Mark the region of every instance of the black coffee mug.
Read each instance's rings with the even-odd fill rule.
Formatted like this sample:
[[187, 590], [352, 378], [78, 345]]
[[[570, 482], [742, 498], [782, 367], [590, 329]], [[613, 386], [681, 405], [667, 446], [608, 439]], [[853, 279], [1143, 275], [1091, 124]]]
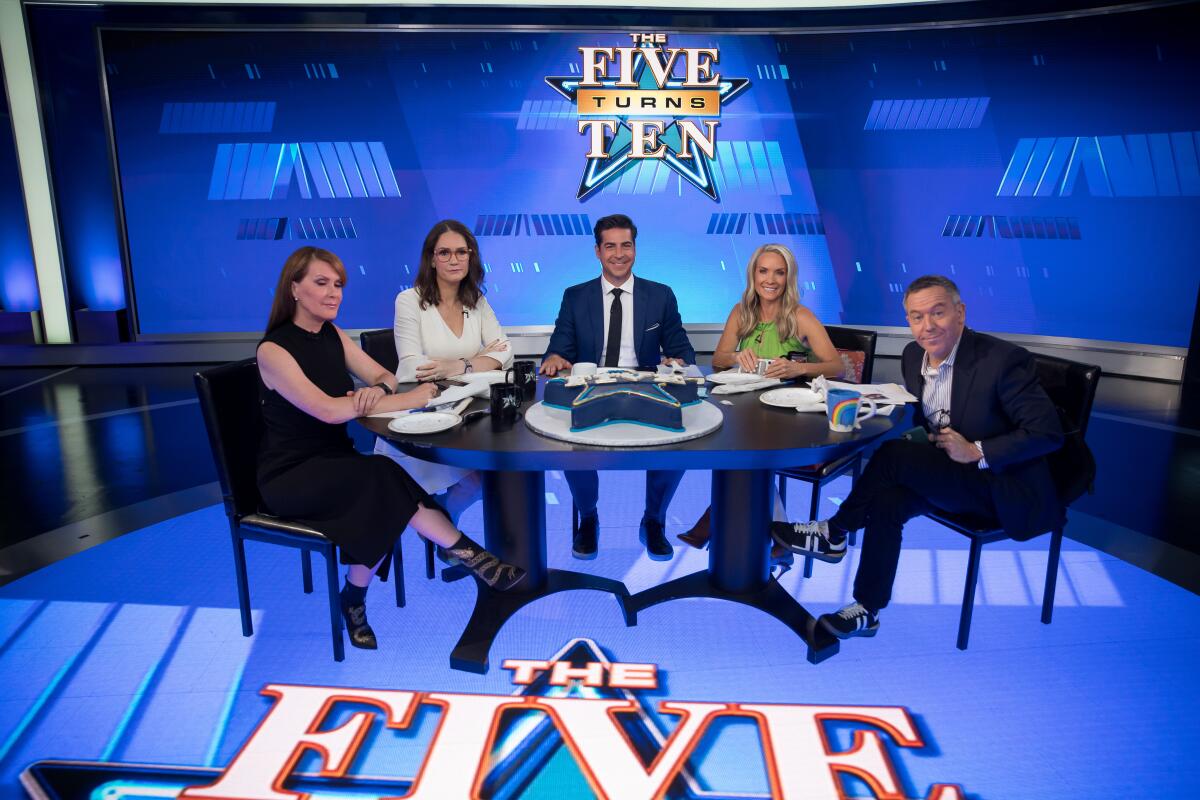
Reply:
[[497, 383], [490, 386], [490, 414], [493, 424], [511, 424], [516, 421], [522, 400], [521, 388], [515, 384], [507, 383]]
[[534, 399], [536, 392], [537, 375], [535, 362], [530, 360], [515, 361], [510, 369], [505, 371], [505, 382], [513, 384], [520, 388], [523, 400], [530, 401]]

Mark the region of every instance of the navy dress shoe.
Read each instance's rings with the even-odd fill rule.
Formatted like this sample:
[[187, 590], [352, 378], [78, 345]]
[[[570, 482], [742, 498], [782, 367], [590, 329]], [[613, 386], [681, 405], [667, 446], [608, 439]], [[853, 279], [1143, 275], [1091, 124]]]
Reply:
[[652, 560], [661, 561], [670, 560], [673, 555], [673, 550], [666, 538], [663, 524], [655, 519], [643, 518], [640, 528], [639, 537], [641, 542], [646, 546], [647, 554]]
[[596, 558], [598, 546], [598, 515], [593, 515], [581, 517], [578, 529], [575, 533], [573, 539], [572, 554], [576, 559], [589, 560]]

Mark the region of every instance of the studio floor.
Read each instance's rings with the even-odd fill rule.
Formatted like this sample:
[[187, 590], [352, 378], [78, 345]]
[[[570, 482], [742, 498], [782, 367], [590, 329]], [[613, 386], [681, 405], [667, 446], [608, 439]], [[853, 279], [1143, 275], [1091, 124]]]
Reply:
[[[0, 796], [116, 798], [176, 797], [183, 787], [211, 784], [262, 732], [288, 686], [350, 697], [329, 710], [322, 731], [348, 722], [352, 711], [381, 710], [353, 697], [369, 690], [420, 693], [412, 715], [389, 728], [375, 717], [342, 776], [325, 775], [311, 750], [294, 765], [304, 777], [280, 787], [320, 798], [459, 795], [434, 793], [437, 778], [422, 765], [456, 763], [483, 798], [639, 797], [637, 785], [613, 778], [632, 763], [653, 773], [652, 755], [685, 735], [692, 745], [668, 797], [872, 797], [891, 783], [902, 798], [1183, 798], [1200, 783], [1199, 728], [1200, 596], [1188, 588], [1187, 538], [1195, 533], [1199, 431], [1187, 426], [1162, 383], [1141, 392], [1117, 378], [1102, 386], [1088, 438], [1101, 464], [1096, 493], [1071, 510], [1052, 625], [1038, 622], [1047, 539], [987, 546], [968, 651], [954, 648], [967, 551], [964, 539], [921, 518], [909, 523], [894, 599], [875, 638], [844, 641], [839, 654], [816, 666], [806, 662], [804, 645], [782, 624], [754, 609], [716, 600], [681, 600], [649, 608], [628, 628], [612, 595], [589, 591], [564, 592], [526, 606], [497, 636], [485, 676], [450, 669], [449, 654], [475, 601], [474, 583], [425, 580], [419, 539], [405, 533], [407, 606], [395, 607], [391, 584], [375, 584], [367, 604], [381, 647], [332, 661], [324, 588], [303, 595], [296, 554], [266, 545], [247, 545], [256, 635], [241, 636], [229, 540], [187, 367], [0, 371], [0, 460], [5, 466], [3, 539], [0, 562]], [[679, 546], [671, 562], [650, 562], [636, 541], [642, 482], [636, 473], [603, 473], [600, 556], [586, 563], [570, 558], [568, 492], [560, 473], [548, 474], [549, 565], [619, 578], [632, 593], [706, 567], [707, 554]], [[567, 742], [536, 705], [493, 729], [482, 750], [471, 739], [434, 736], [473, 696], [562, 697], [624, 697], [638, 713], [612, 715], [627, 752], [564, 713], [563, 731], [595, 735], [592, 743]], [[552, 661], [566, 653], [592, 660], [657, 665], [657, 688], [638, 690], [515, 684], [505, 659]], [[844, 564], [818, 565], [809, 580], [793, 569], [779, 582], [814, 614], [846, 602], [857, 557], [853, 550]], [[708, 505], [709, 473], [687, 474], [667, 518], [671, 541]], [[725, 708], [703, 729], [690, 728], [662, 703], [689, 704], [693, 716], [720, 704]], [[819, 516], [828, 516], [850, 488], [845, 478], [826, 489]], [[858, 772], [828, 766], [873, 749], [882, 754]], [[807, 493], [794, 483], [788, 514], [807, 517]], [[641, 750], [643, 763], [623, 761], [641, 740], [664, 743]], [[482, 533], [477, 507], [462, 520], [467, 533]], [[1145, 402], [1147, 391], [1163, 395], [1156, 408]]]

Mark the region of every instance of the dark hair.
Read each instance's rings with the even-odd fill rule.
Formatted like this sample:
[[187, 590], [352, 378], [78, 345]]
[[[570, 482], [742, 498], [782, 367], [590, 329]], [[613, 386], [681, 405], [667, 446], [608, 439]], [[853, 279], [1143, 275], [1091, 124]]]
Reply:
[[956, 284], [949, 278], [939, 275], [925, 275], [917, 278], [910, 283], [906, 289], [901, 303], [906, 303], [909, 296], [916, 292], [933, 288], [940, 288], [945, 289], [955, 304], [961, 304], [961, 294]]
[[292, 290], [292, 285], [304, 279], [312, 262], [318, 260], [330, 264], [344, 284], [347, 282], [347, 274], [343, 263], [339, 257], [327, 250], [311, 246], [305, 246], [294, 251], [285, 261], [278, 280], [266, 329], [267, 333], [292, 320], [296, 309], [296, 302]]
[[439, 238], [445, 233], [453, 232], [463, 236], [470, 251], [467, 274], [458, 286], [457, 297], [465, 308], [474, 309], [485, 292], [484, 285], [484, 273], [477, 240], [468, 228], [457, 220], [447, 219], [436, 223], [425, 238], [421, 254], [418, 272], [414, 284], [421, 309], [440, 304], [441, 300], [434, 263], [434, 249]]
[[598, 219], [594, 227], [594, 235], [596, 247], [600, 247], [602, 233], [607, 230], [614, 229], [627, 229], [631, 231], [632, 238], [636, 243], [637, 233], [637, 227], [629, 217], [623, 214], [613, 214]]

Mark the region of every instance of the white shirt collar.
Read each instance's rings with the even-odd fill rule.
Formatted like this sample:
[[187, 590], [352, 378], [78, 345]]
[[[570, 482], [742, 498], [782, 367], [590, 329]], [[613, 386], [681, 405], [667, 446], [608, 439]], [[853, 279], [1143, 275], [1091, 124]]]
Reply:
[[622, 285], [618, 287], [610, 283], [602, 273], [601, 278], [602, 290], [604, 295], [610, 295], [613, 289], [619, 288], [624, 292], [632, 295], [635, 278], [632, 272], [627, 279]]
[[931, 367], [929, 363], [929, 352], [924, 350], [921, 368], [922, 373], [927, 374], [934, 374], [940, 370], [943, 366], [953, 368], [958, 348], [962, 340], [961, 332], [959, 337], [951, 351], [945, 360], [936, 368]]

